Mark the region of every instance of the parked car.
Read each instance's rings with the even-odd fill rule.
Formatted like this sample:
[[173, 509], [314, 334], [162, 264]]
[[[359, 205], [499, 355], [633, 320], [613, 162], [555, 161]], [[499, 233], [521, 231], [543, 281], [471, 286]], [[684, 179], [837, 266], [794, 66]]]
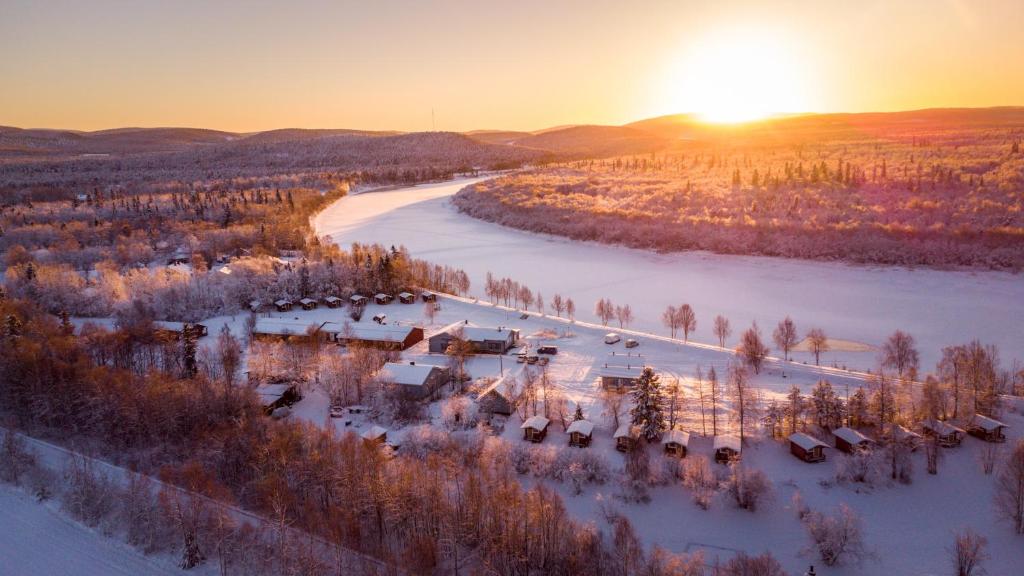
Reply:
[[527, 360], [527, 354], [525, 353], [521, 353], [517, 355], [516, 359], [517, 363], [525, 363]]
[[637, 340], [633, 339], [627, 339], [625, 342], [625, 347], [628, 348], [634, 348], [639, 346], [639, 342]]
[[537, 350], [539, 354], [556, 355], [558, 352], [558, 347], [551, 345], [543, 345], [545, 346], [540, 346]]
[[604, 338], [604, 342], [609, 345], [618, 343], [621, 339], [620, 335], [616, 333], [608, 333]]

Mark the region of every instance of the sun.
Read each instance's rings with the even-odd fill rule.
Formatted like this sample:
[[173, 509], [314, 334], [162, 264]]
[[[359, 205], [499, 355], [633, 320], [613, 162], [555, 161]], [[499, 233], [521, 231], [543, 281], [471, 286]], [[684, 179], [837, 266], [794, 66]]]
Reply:
[[675, 110], [694, 113], [704, 121], [718, 123], [737, 123], [751, 121], [782, 113], [805, 112], [809, 110], [808, 91], [805, 83], [806, 67], [800, 62], [796, 49], [786, 37], [757, 30], [717, 31], [690, 43], [669, 74], [671, 104]]

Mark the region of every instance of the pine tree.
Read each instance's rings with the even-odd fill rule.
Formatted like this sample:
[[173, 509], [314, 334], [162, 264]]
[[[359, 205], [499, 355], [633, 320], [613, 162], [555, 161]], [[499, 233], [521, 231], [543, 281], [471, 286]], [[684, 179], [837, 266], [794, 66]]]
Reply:
[[185, 378], [194, 378], [198, 371], [197, 354], [197, 337], [195, 327], [191, 324], [186, 323], [183, 328], [182, 332], [183, 348], [183, 369]]
[[633, 424], [640, 427], [641, 433], [649, 442], [657, 439], [666, 426], [662, 403], [662, 396], [660, 379], [650, 367], [645, 367], [637, 382], [636, 386], [633, 391], [634, 406], [631, 412]]
[[584, 417], [581, 406], [577, 405], [575, 413], [573, 419], [573, 421], [579, 421], [584, 420]]

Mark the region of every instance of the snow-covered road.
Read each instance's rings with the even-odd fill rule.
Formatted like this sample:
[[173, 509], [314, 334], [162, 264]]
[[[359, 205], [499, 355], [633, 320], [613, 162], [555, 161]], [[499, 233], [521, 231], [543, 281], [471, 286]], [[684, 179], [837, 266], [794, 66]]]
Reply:
[[[462, 215], [450, 204], [449, 197], [475, 179], [464, 180], [352, 195], [337, 201], [314, 219], [316, 233], [346, 247], [353, 242], [405, 245], [414, 256], [464, 269], [472, 277], [472, 292], [480, 296], [486, 272], [511, 277], [550, 297], [557, 292], [575, 299], [580, 319], [593, 319], [592, 306], [600, 298], [609, 298], [616, 304], [631, 304], [637, 319], [634, 328], [663, 334], [660, 316], [667, 305], [691, 304], [699, 315], [695, 340], [713, 343], [712, 320], [717, 313], [731, 319], [734, 338], [755, 319], [768, 339], [775, 324], [788, 313], [802, 333], [813, 326], [822, 327], [832, 337], [877, 345], [896, 329], [908, 331], [918, 340], [923, 370], [933, 370], [943, 347], [975, 339], [998, 345], [1006, 362], [1024, 358], [1024, 276], [988, 271], [960, 272], [862, 266], [761, 257], [729, 256], [699, 252], [667, 254], [575, 241], [513, 230]], [[834, 353], [824, 360], [862, 369], [873, 368], [876, 353]]]

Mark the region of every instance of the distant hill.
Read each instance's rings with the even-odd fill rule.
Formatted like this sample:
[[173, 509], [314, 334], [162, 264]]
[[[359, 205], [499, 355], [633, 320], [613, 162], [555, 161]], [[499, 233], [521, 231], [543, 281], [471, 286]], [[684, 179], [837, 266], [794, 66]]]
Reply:
[[652, 152], [667, 148], [672, 144], [670, 139], [631, 127], [592, 125], [586, 125], [545, 131], [511, 141], [515, 146], [547, 151], [562, 156], [585, 157], [601, 157]]
[[484, 142], [494, 144], [510, 144], [517, 140], [534, 135], [531, 132], [499, 130], [476, 130], [464, 133], [464, 134], [474, 139]]

